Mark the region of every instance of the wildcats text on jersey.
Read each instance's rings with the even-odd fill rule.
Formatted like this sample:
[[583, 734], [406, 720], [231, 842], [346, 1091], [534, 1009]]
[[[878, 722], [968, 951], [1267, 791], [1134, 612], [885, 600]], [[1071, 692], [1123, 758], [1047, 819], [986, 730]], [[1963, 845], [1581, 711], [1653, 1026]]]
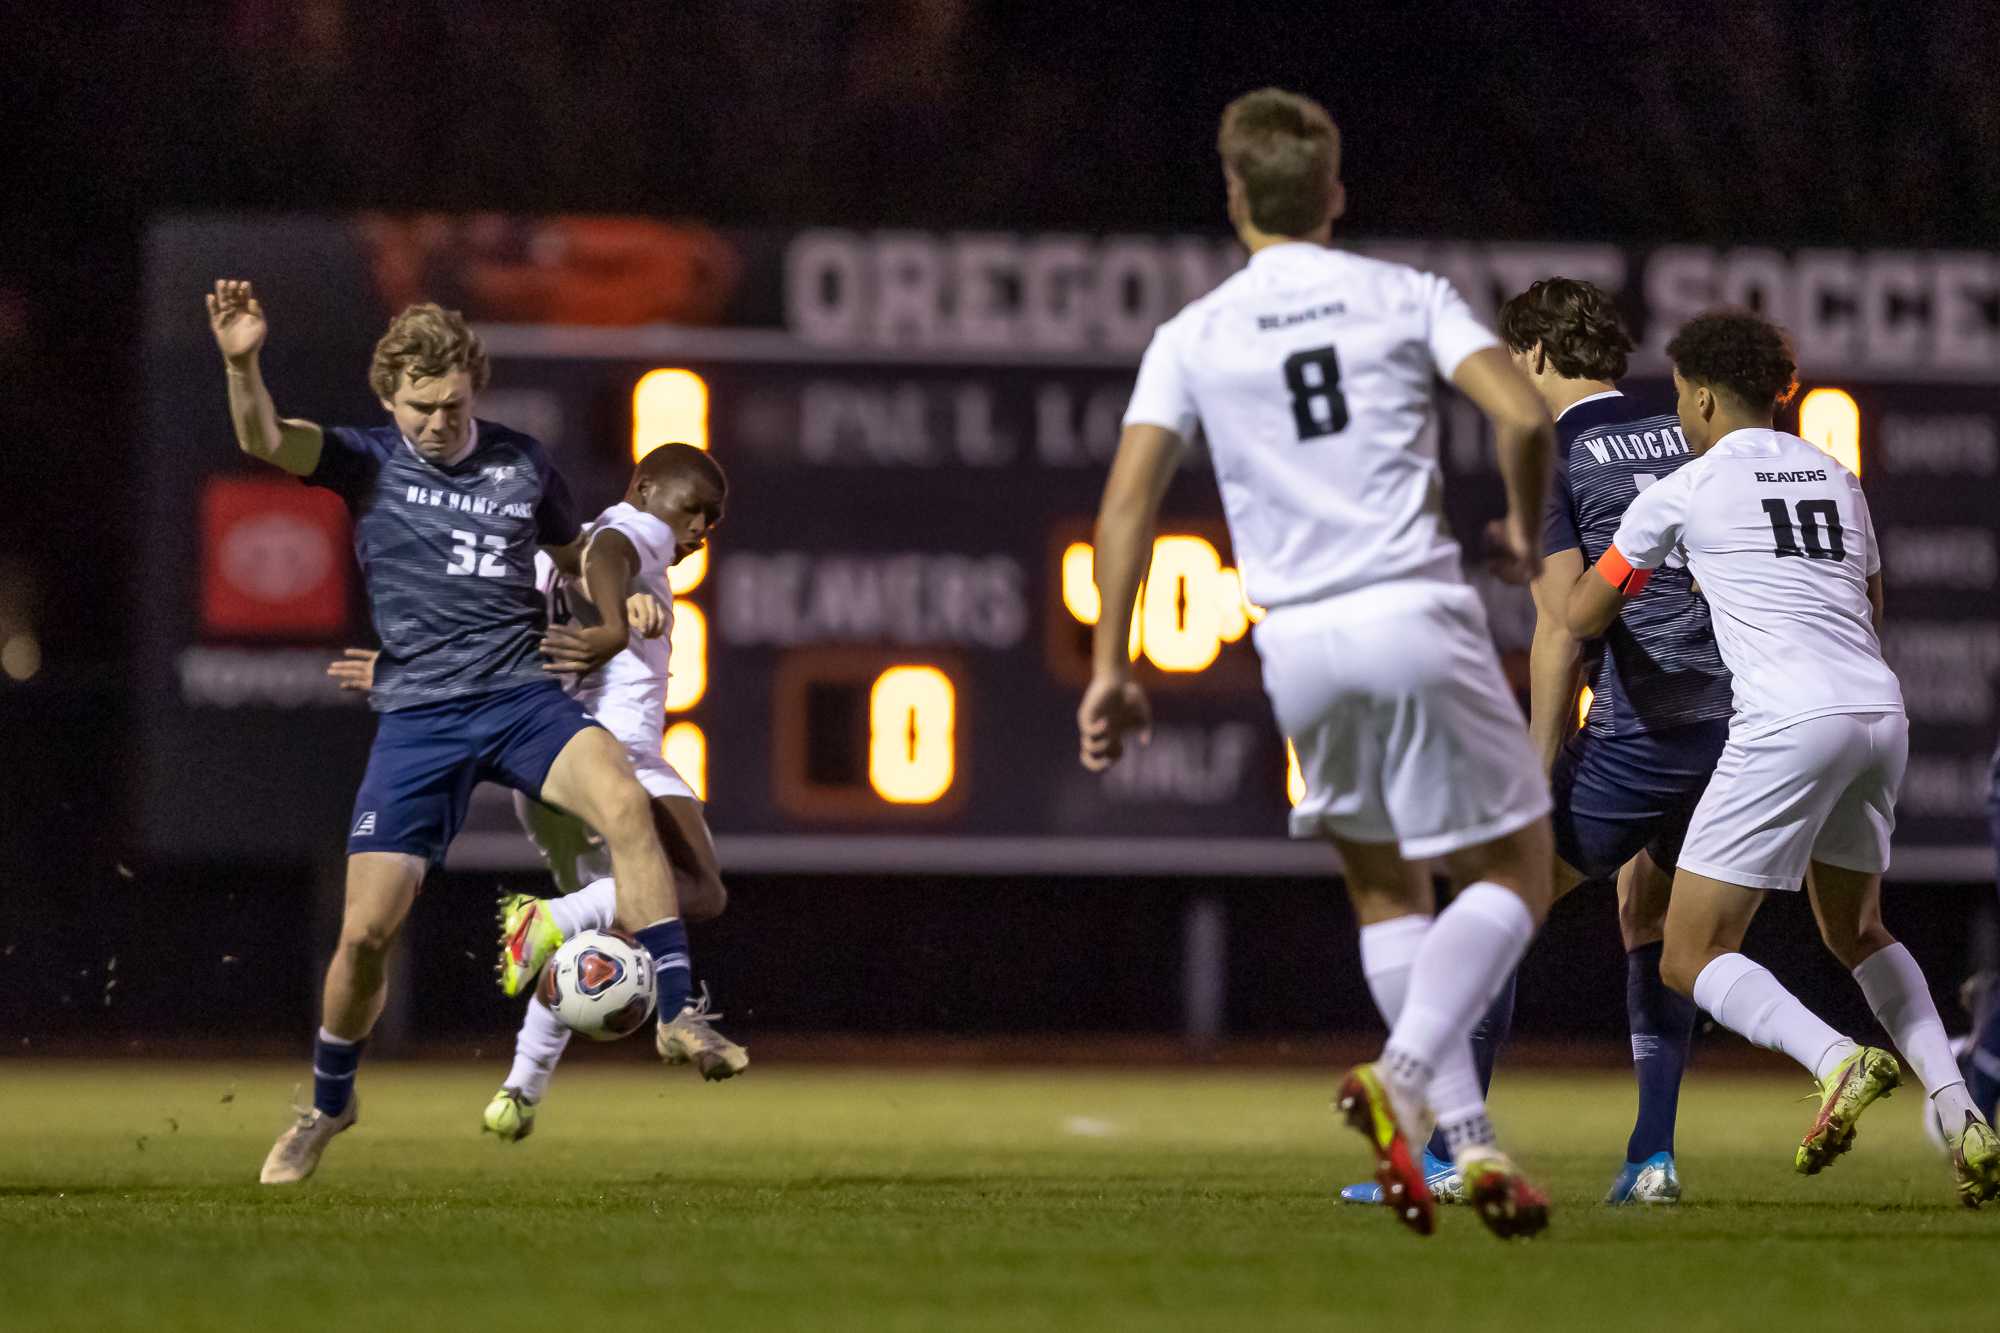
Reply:
[[1687, 456], [1690, 449], [1679, 426], [1629, 433], [1609, 432], [1579, 439], [1578, 444], [1600, 464], [1616, 461], [1635, 462]]

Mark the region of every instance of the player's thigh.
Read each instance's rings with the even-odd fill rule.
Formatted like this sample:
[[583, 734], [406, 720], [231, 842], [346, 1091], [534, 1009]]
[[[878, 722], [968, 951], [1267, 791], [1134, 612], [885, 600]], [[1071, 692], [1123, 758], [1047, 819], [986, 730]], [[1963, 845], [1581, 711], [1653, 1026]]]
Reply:
[[429, 863], [422, 857], [398, 852], [363, 852], [348, 856], [341, 935], [343, 945], [373, 950], [385, 949], [399, 931], [421, 887]]
[[543, 802], [576, 815], [616, 844], [617, 837], [652, 825], [648, 799], [621, 744], [604, 729], [592, 726], [576, 732], [562, 748], [547, 771], [538, 795]]
[[1429, 863], [1406, 860], [1395, 842], [1359, 842], [1335, 835], [1332, 839], [1341, 859], [1343, 877], [1358, 924], [1366, 926], [1409, 915], [1431, 915], [1435, 910], [1435, 893]]
[[[617, 754], [623, 772], [630, 774], [618, 742], [552, 679], [506, 690], [483, 698], [472, 722], [483, 777], [581, 816], [601, 829], [588, 813], [550, 795], [549, 786], [567, 757], [600, 754], [606, 749]], [[581, 763], [585, 777], [599, 770], [602, 762], [587, 758]], [[578, 765], [573, 759], [568, 765], [573, 787]]]
[[1521, 887], [1545, 903], [1549, 891], [1548, 784], [1532, 748], [1520, 710], [1501, 673], [1476, 596], [1469, 588], [1446, 588], [1424, 610], [1409, 640], [1398, 692], [1389, 702], [1382, 779], [1384, 798], [1404, 855], [1412, 859], [1444, 858], [1456, 879], [1467, 866], [1479, 877], [1481, 847], [1495, 858], [1520, 861]]
[[1908, 720], [1901, 712], [1859, 716], [1853, 721], [1866, 737], [1867, 757], [1841, 789], [1825, 817], [1811, 848], [1813, 861], [1879, 877], [1888, 867], [1895, 820], [1895, 805], [1908, 764]]
[[1881, 919], [1881, 875], [1814, 860], [1807, 875], [1808, 892], [1823, 940], [1839, 960], [1850, 969], [1891, 941]]
[[580, 819], [517, 790], [512, 794], [517, 817], [523, 829], [542, 857], [559, 892], [567, 895], [611, 874], [609, 855], [601, 839]]
[[388, 712], [380, 717], [363, 778], [356, 791], [347, 849], [350, 855], [403, 854], [438, 863], [465, 818], [478, 769], [476, 750], [464, 723], [463, 710], [451, 704]]
[[1289, 833], [1294, 838], [1346, 839], [1362, 846], [1395, 842], [1395, 831], [1383, 806], [1380, 781], [1382, 740], [1367, 664], [1348, 651], [1336, 631], [1314, 618], [1302, 624], [1280, 613], [1259, 626], [1259, 648], [1265, 687], [1280, 727], [1293, 748], [1303, 789], [1289, 816]]
[[1588, 881], [1615, 876], [1643, 850], [1671, 876], [1695, 806], [1707, 785], [1726, 742], [1727, 722], [1715, 721], [1650, 733], [1608, 735], [1578, 730], [1564, 745], [1551, 772], [1552, 820], [1557, 860]]
[[1692, 871], [1684, 863], [1675, 874], [1666, 918], [1661, 973], [1666, 983], [1684, 995], [1691, 995], [1695, 979], [1708, 962], [1720, 954], [1739, 951], [1748, 928], [1764, 899], [1764, 891], [1720, 880]]
[[693, 920], [707, 920], [720, 915], [727, 905], [727, 893], [722, 881], [719, 859], [706, 821], [703, 803], [691, 795], [653, 795], [652, 806], [655, 828], [677, 880], [677, 897], [684, 915]]
[[1680, 852], [1678, 869], [1715, 880], [1759, 890], [1795, 890], [1800, 887], [1817, 837], [1830, 809], [1866, 757], [1866, 740], [1851, 718], [1836, 715], [1806, 720], [1746, 741], [1730, 739], [1696, 808]]

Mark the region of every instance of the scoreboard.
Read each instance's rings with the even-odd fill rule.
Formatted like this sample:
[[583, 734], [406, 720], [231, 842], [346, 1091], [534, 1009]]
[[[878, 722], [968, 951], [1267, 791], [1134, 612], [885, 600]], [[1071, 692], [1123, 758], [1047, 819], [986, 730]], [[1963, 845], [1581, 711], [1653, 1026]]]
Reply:
[[[709, 447], [731, 477], [729, 509], [707, 552], [677, 573], [667, 754], [709, 800], [713, 825], [737, 864], [859, 869], [886, 867], [1178, 870], [1307, 863], [1282, 841], [1288, 757], [1264, 701], [1249, 632], [1260, 611], [1245, 602], [1205, 461], [1196, 450], [1166, 505], [1129, 649], [1157, 702], [1154, 741], [1106, 778], [1086, 774], [1075, 762], [1074, 708], [1089, 674], [1089, 639], [1098, 614], [1090, 541], [1097, 501], [1133, 374], [1129, 357], [1044, 364], [829, 353], [781, 336], [720, 332], [484, 327], [502, 401], [545, 423], [587, 422], [595, 496], [649, 446], [676, 439]], [[484, 804], [456, 863], [511, 866], [524, 854], [502, 801]]]
[[[472, 246], [520, 292], [520, 266], [541, 263], [554, 222], [392, 228], [330, 219], [164, 222], [153, 236], [146, 352], [147, 441], [137, 810], [146, 847], [159, 858], [281, 861], [336, 854], [373, 725], [323, 674], [339, 647], [371, 641], [338, 503], [246, 463], [233, 451], [215, 356], [192, 294], [225, 271], [256, 279], [274, 326], [265, 369], [282, 411], [328, 421], [375, 420], [362, 375], [388, 309], [432, 293], [475, 314], [494, 367], [478, 411], [544, 439], [588, 514], [621, 496], [636, 455], [669, 439], [708, 447], [732, 480], [728, 511], [708, 550], [678, 569], [666, 753], [707, 799], [725, 863], [742, 871], [1176, 874], [1319, 873], [1331, 853], [1282, 836], [1297, 777], [1262, 693], [1253, 629], [1206, 459], [1197, 443], [1168, 495], [1128, 649], [1155, 705], [1154, 739], [1104, 776], [1077, 765], [1074, 710], [1089, 671], [1093, 517], [1140, 351], [1153, 324], [1228, 272], [1234, 257], [1217, 239], [827, 233], [706, 237], [738, 266], [728, 300], [704, 287], [708, 325], [586, 325], [506, 305], [454, 270], [367, 263], [367, 238], [419, 232]], [[2000, 258], [1450, 244], [1362, 247], [1445, 273], [1483, 310], [1537, 275], [1573, 272], [1620, 291], [1643, 345], [1627, 390], [1668, 396], [1660, 350], [1681, 315], [1719, 298], [1772, 308], [1798, 333], [1806, 393], [1784, 420], [1861, 472], [1882, 541], [1889, 610], [1884, 649], [1903, 680], [1914, 731], [1892, 874], [1919, 879], [1988, 878], [1985, 771], [1999, 725], [2000, 616], [1993, 599], [2000, 568]], [[1483, 425], [1469, 404], [1441, 389], [1434, 427], [1449, 520], [1471, 558], [1503, 500]], [[533, 866], [504, 794], [483, 788], [451, 863], [472, 869]], [[1495, 630], [1526, 615], [1524, 593], [1487, 584]], [[382, 284], [414, 270], [427, 274], [421, 292]]]

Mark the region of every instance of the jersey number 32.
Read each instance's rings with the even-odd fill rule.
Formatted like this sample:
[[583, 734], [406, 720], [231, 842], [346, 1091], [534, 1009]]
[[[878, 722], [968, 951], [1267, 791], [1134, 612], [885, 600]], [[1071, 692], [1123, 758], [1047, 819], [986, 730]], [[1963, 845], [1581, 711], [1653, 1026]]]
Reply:
[[1339, 361], [1334, 347], [1327, 346], [1295, 352], [1283, 362], [1284, 379], [1291, 396], [1291, 408], [1300, 441], [1338, 433], [1349, 424], [1348, 406], [1339, 387]]

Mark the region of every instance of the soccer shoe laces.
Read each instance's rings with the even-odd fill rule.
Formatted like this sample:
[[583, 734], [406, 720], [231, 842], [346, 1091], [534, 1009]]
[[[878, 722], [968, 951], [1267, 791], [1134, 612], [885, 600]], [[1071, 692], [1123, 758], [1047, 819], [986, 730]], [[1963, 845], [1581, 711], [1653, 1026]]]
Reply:
[[300, 1098], [304, 1085], [295, 1084], [290, 1097], [291, 1109], [295, 1118], [294, 1127], [303, 1130], [311, 1127], [318, 1113], [317, 1108], [308, 1101], [302, 1104]]
[[702, 981], [699, 996], [690, 998], [686, 1003], [675, 1021], [705, 1027], [724, 1018], [724, 1013], [712, 1009], [710, 992], [707, 983]]

